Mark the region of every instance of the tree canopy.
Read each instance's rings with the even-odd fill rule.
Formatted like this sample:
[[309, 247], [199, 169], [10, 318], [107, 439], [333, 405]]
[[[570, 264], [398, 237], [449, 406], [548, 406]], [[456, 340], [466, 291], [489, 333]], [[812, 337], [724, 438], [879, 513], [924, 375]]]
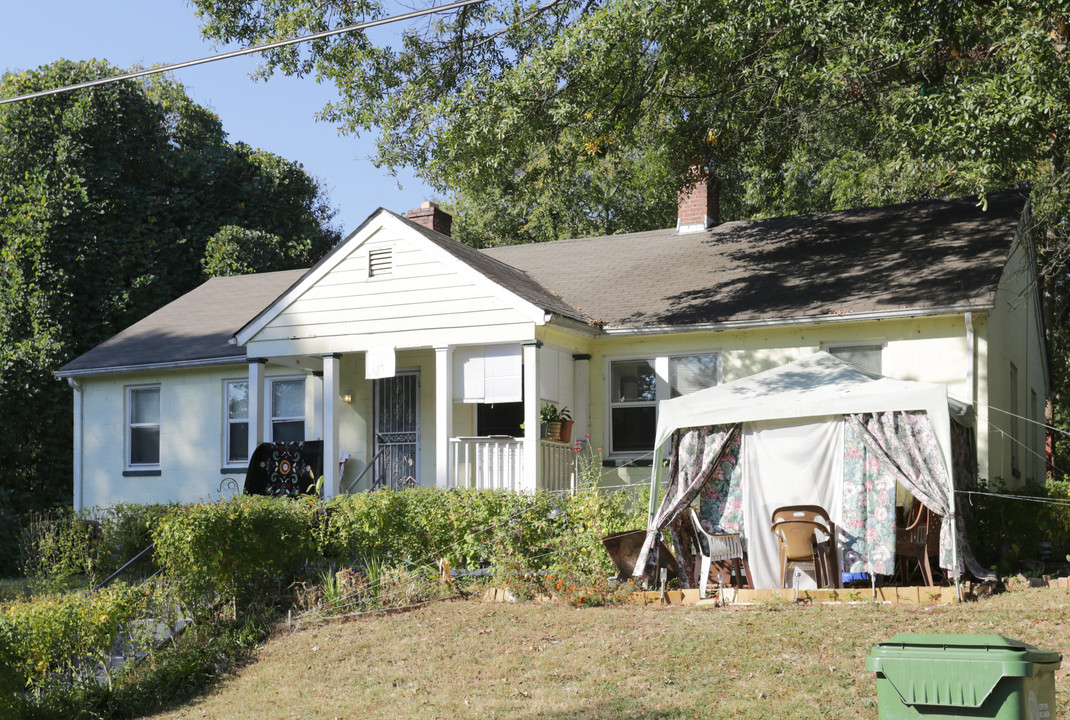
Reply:
[[[70, 501], [71, 415], [70, 390], [52, 375], [59, 366], [205, 280], [202, 262], [210, 238], [229, 225], [287, 240], [289, 253], [272, 253], [256, 270], [307, 266], [338, 242], [339, 233], [329, 225], [333, 213], [318, 185], [299, 165], [244, 144], [228, 142], [218, 117], [192, 101], [177, 82], [165, 77], [142, 82], [124, 81], [84, 90], [0, 106], [0, 417], [0, 487], [9, 490], [12, 504], [21, 509]], [[5, 75], [0, 83], [0, 96], [8, 97], [120, 73], [104, 62], [59, 61], [35, 70]]]
[[[965, 0], [953, 3], [891, 0], [877, 4], [852, 0], [493, 0], [446, 13], [403, 31], [398, 41], [356, 33], [266, 52], [260, 72], [311, 75], [336, 83], [339, 98], [320, 112], [345, 132], [377, 134], [377, 162], [388, 167], [408, 166], [454, 201], [456, 235], [474, 244], [539, 240], [670, 226], [677, 193], [688, 168], [701, 163], [721, 184], [721, 216], [725, 220], [837, 209], [1016, 188], [1029, 191], [1046, 283], [1047, 314], [1057, 390], [1069, 394], [1065, 326], [1070, 325], [1067, 267], [1070, 250], [1070, 181], [1067, 155], [1070, 138], [1070, 6], [1060, 1]], [[343, 26], [398, 11], [398, 5], [375, 0], [193, 0], [208, 37], [249, 45]]]

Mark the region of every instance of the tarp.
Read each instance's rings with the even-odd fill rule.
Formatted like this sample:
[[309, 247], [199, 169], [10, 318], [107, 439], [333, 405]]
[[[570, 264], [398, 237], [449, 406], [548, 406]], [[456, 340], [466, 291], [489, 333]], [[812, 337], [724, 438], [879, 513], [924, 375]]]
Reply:
[[[825, 352], [818, 352], [805, 358], [737, 380], [659, 403], [655, 446], [658, 450], [652, 478], [651, 519], [653, 520], [660, 482], [661, 450], [676, 431], [688, 428], [734, 425], [745, 423], [815, 419], [854, 414], [905, 411], [925, 411], [931, 422], [949, 480], [952, 476], [952, 462], [949, 402], [945, 385], [898, 380], [865, 372]], [[949, 486], [950, 516], [955, 519], [954, 489]], [[952, 539], [954, 566], [958, 566], [957, 542]], [[955, 407], [956, 418], [963, 416], [963, 408]]]

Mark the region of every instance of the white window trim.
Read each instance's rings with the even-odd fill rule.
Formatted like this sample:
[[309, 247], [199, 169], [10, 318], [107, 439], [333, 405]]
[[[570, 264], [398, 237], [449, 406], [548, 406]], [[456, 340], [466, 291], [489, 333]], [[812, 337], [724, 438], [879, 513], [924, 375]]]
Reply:
[[646, 360], [652, 364], [655, 374], [655, 398], [653, 402], [656, 417], [658, 404], [672, 395], [669, 383], [670, 365], [672, 358], [712, 355], [717, 357], [717, 385], [723, 384], [723, 352], [719, 349], [697, 349], [690, 351], [683, 351], [657, 355], [641, 354], [606, 356], [604, 362], [603, 386], [605, 413], [604, 431], [605, 437], [606, 459], [629, 460], [652, 458], [654, 448], [639, 452], [613, 452], [614, 444], [612, 434], [614, 408], [649, 407], [651, 403], [647, 401], [637, 401], [616, 403], [612, 402], [612, 363], [640, 360]]
[[[155, 427], [158, 432], [158, 455], [162, 458], [162, 392], [160, 384], [139, 385], [127, 386], [125, 394], [125, 430], [124, 469], [128, 471], [148, 471], [161, 469], [161, 463], [135, 463], [131, 462], [132, 454], [132, 430], [136, 427]], [[132, 423], [133, 404], [132, 396], [135, 391], [154, 390], [160, 395], [160, 417], [157, 423]]]
[[237, 378], [224, 380], [223, 407], [223, 456], [222, 467], [235, 467], [248, 464], [249, 457], [242, 459], [232, 458], [230, 443], [232, 435], [231, 430], [231, 424], [238, 422], [244, 422], [248, 431], [249, 418], [247, 413], [244, 419], [231, 418], [229, 414], [230, 400], [230, 386], [241, 384], [246, 385], [248, 393], [248, 378], [243, 379]]
[[[307, 413], [308, 392], [307, 387], [307, 376], [302, 375], [294, 376], [274, 376], [266, 378], [264, 423], [265, 421], [264, 438], [270, 442], [274, 442], [274, 422], [290, 422], [299, 420], [304, 423], [306, 438], [309, 427]], [[277, 417], [273, 415], [273, 383], [284, 381], [299, 381], [304, 385], [305, 401], [302, 405], [304, 410], [301, 416], [281, 416]]]

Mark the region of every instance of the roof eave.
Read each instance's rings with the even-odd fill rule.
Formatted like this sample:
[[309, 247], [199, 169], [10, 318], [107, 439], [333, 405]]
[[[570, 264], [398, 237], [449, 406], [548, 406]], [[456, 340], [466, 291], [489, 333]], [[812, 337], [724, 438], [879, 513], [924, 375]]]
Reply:
[[973, 303], [957, 305], [926, 308], [898, 309], [894, 310], [807, 316], [794, 318], [751, 319], [745, 320], [689, 324], [634, 327], [619, 327], [605, 326], [601, 331], [610, 336], [648, 335], [758, 328], [803, 326], [830, 323], [867, 321], [963, 314], [967, 312], [987, 312], [995, 308], [994, 303]]
[[145, 364], [86, 368], [71, 370], [58, 370], [55, 374], [57, 378], [83, 377], [163, 370], [174, 370], [191, 368], [241, 364], [247, 362], [247, 358], [243, 356], [232, 356], [158, 363], [149, 363]]

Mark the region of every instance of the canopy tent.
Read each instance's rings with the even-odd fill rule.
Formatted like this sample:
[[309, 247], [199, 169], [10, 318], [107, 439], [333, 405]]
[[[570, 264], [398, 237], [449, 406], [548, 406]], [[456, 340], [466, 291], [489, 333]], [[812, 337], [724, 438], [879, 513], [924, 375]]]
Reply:
[[[813, 492], [834, 507], [844, 495], [841, 478], [857, 471], [858, 462], [844, 459], [845, 436], [875, 459], [867, 464], [882, 467], [881, 477], [893, 476], [899, 482], [935, 512], [947, 518], [941, 540], [942, 566], [960, 568], [960, 538], [952, 480], [951, 417], [970, 425], [969, 408], [949, 402], [945, 385], [905, 381], [867, 373], [824, 352], [735, 381], [659, 403], [648, 537], [635, 566], [642, 573], [653, 538], [680, 514], [717, 474], [734, 473], [740, 465], [766, 463], [766, 472], [743, 472], [744, 500], [752, 505], [750, 532], [744, 532], [751, 547], [772, 542], [758, 530], [770, 520], [755, 509], [761, 499], [777, 495], [776, 478], [780, 476], [781, 489], [801, 475], [825, 484]], [[853, 497], [864, 524], [868, 499]], [[667, 472], [662, 468], [661, 455], [668, 446], [673, 454]], [[792, 458], [770, 459], [772, 450], [788, 448]], [[657, 503], [662, 474], [666, 474], [666, 494], [659, 507]], [[872, 491], [873, 482], [864, 481], [865, 486]]]

